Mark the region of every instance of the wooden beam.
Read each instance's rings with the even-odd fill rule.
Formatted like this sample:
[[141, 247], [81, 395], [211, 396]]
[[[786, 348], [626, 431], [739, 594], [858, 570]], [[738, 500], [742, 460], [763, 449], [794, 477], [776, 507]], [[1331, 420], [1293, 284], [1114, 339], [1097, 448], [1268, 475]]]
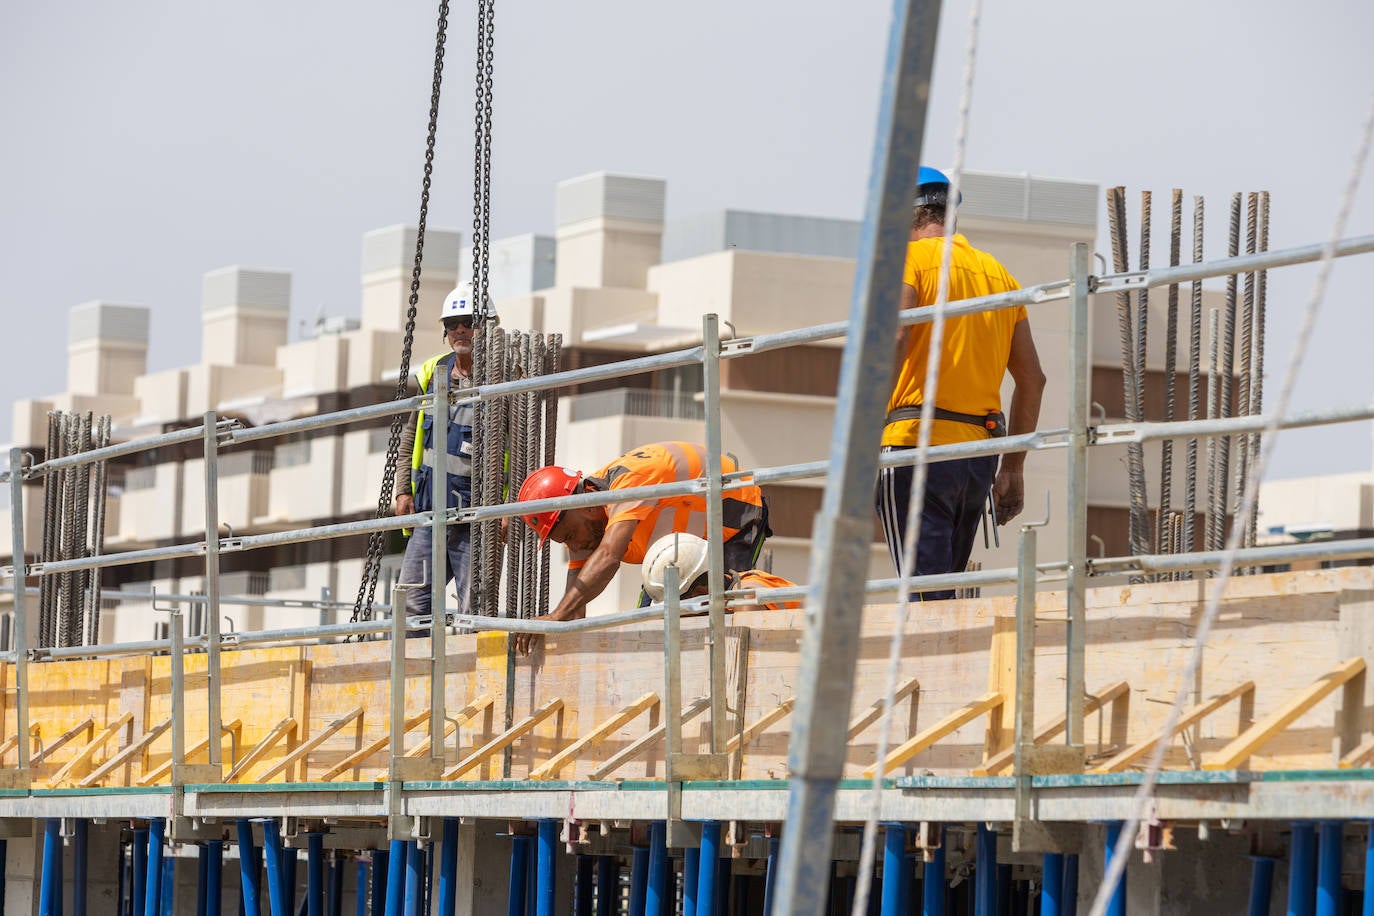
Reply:
[[545, 720], [563, 709], [563, 699], [555, 698], [546, 702], [535, 711], [518, 722], [505, 732], [497, 736], [451, 768], [442, 774], [443, 780], [452, 780], [475, 768], [492, 755], [510, 746]]
[[256, 778], [257, 782], [267, 782], [280, 773], [284, 772], [298, 760], [302, 761], [301, 781], [305, 782], [305, 759], [310, 752], [317, 748], [351, 722], [363, 718], [364, 707], [358, 706], [334, 720], [316, 735], [292, 750], [267, 771]]
[[1245, 731], [1205, 763], [1203, 768], [1211, 770], [1232, 769], [1244, 765], [1255, 752], [1276, 737], [1319, 702], [1346, 682], [1364, 672], [1365, 660], [1357, 656], [1344, 661], [1327, 672], [1281, 707]]
[[[881, 772], [885, 773], [902, 764], [968, 723], [987, 713], [998, 709], [1004, 701], [1000, 693], [991, 692], [957, 710], [927, 729], [913, 736], [901, 745], [891, 751], [881, 765]], [[879, 768], [875, 766], [864, 771], [865, 778], [872, 778]]]
[[1114, 756], [1092, 770], [1092, 772], [1105, 773], [1116, 772], [1126, 769], [1129, 765], [1152, 751], [1160, 740], [1170, 741], [1182, 731], [1197, 724], [1232, 701], [1254, 693], [1255, 685], [1253, 681], [1246, 681], [1227, 692], [1190, 708], [1180, 718], [1172, 732], [1167, 735], [1162, 729], [1156, 734]]
[[1374, 756], [1374, 736], [1370, 736], [1358, 746], [1342, 757], [1338, 762], [1338, 767], [1342, 769], [1360, 767], [1369, 762]]
[[[139, 779], [137, 784], [141, 786], [154, 785], [170, 774], [172, 767], [172, 761], [169, 756], [168, 760]], [[199, 742], [187, 751], [186, 757], [189, 763], [191, 758], [204, 753], [208, 750], [210, 742], [208, 737]], [[236, 719], [222, 725], [222, 729], [236, 736], [241, 734], [242, 723], [240, 719]]]
[[[884, 698], [880, 697], [866, 710], [850, 722], [847, 735], [848, 740], [852, 741], [881, 717], [884, 702]], [[893, 692], [893, 706], [909, 695], [915, 696], [920, 690], [918, 678], [912, 677], [903, 683]]]
[[[639, 755], [658, 742], [663, 740], [666, 730], [666, 723], [660, 723], [643, 736], [613, 756], [590, 774], [588, 780], [597, 781], [605, 778], [625, 763]], [[710, 697], [699, 697], [683, 710], [681, 721], [685, 724], [710, 707]]]
[[[18, 749], [18, 735], [13, 735], [0, 744], [0, 759], [10, 752]], [[38, 723], [32, 723], [29, 730], [31, 738], [40, 736], [41, 732], [41, 725]]]
[[[1125, 681], [1120, 681], [1095, 694], [1088, 694], [1085, 699], [1084, 710], [1085, 718], [1107, 704], [1116, 702], [1120, 698], [1129, 696], [1129, 684]], [[1014, 757], [1014, 747], [990, 757], [981, 765], [972, 770], [972, 775], [979, 776], [994, 775], [1012, 764]], [[1066, 716], [1061, 714], [1035, 735], [1034, 744], [1046, 744], [1064, 732], [1066, 725]]]
[[[368, 745], [358, 749], [341, 760], [318, 778], [323, 782], [331, 781], [335, 777], [348, 770], [355, 768], [368, 758], [388, 747], [390, 742], [390, 736], [389, 732]], [[422, 723], [427, 722], [430, 716], [430, 710], [426, 709], [422, 712], [404, 720], [403, 732], [407, 732]]]
[[85, 775], [89, 768], [96, 753], [110, 740], [132, 723], [133, 713], [127, 711], [109, 724], [90, 741], [49, 780], [49, 787], [56, 787]]
[[622, 708], [609, 718], [582, 737], [578, 739], [541, 766], [533, 770], [528, 777], [533, 780], [544, 780], [556, 778], [560, 771], [575, 761], [580, 754], [596, 746], [642, 713], [658, 705], [660, 700], [656, 692], [648, 692], [632, 703]]
[[733, 753], [738, 749], [747, 745], [756, 737], [774, 724], [790, 714], [795, 704], [795, 697], [790, 697], [782, 703], [762, 716], [727, 742], [726, 753]]
[[[444, 732], [445, 739], [455, 731], [475, 718], [495, 702], [495, 696], [489, 693], [485, 693], [476, 698], [446, 722]], [[404, 757], [412, 759], [423, 757], [429, 754], [431, 747], [431, 739], [429, 735], [425, 735], [417, 745], [404, 753]], [[383, 781], [388, 775], [386, 771], [382, 771], [376, 778]]]
[[97, 769], [77, 783], [80, 788], [93, 787], [102, 781], [104, 777], [126, 763], [134, 757], [142, 754], [148, 746], [170, 728], [172, 720], [168, 718], [159, 723], [135, 741], [122, 749]]
[[[43, 746], [39, 753], [31, 757], [30, 766], [35, 767], [39, 765], [53, 753], [72, 740], [82, 732], [86, 732], [88, 742], [94, 734], [95, 722], [93, 718], [88, 718], [59, 737], [52, 743]], [[36, 734], [37, 725], [31, 727], [31, 732]], [[0, 750], [0, 755], [4, 754]]]
[[259, 761], [269, 751], [289, 734], [295, 734], [299, 728], [297, 720], [293, 717], [287, 717], [279, 722], [276, 726], [233, 767], [225, 779], [225, 783], [233, 783], [246, 773], [247, 768]]

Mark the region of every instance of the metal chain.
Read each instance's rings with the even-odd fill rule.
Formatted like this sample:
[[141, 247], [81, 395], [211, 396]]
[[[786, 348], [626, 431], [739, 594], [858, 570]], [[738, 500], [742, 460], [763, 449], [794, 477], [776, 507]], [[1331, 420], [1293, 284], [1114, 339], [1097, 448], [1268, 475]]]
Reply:
[[494, 0], [477, 0], [478, 15], [475, 72], [474, 181], [472, 246], [473, 256], [472, 276], [474, 304], [482, 318], [488, 318], [491, 162], [494, 54]]
[[[447, 0], [441, 0], [438, 15], [430, 107], [429, 113], [416, 244], [401, 359], [395, 394], [395, 400], [406, 398], [419, 294], [437, 128], [449, 4]], [[375, 532], [370, 536], [362, 578], [350, 621], [370, 620], [382, 555], [387, 533]], [[397, 413], [392, 420], [386, 460], [378, 502], [377, 517], [382, 518], [391, 514], [396, 467], [403, 424], [414, 421], [409, 413]]]

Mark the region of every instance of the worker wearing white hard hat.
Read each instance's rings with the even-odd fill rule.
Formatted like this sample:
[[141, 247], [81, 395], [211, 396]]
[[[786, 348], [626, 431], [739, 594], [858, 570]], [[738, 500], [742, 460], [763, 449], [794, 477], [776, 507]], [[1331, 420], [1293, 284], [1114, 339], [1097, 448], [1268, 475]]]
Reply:
[[[658, 539], [647, 550], [642, 565], [643, 589], [653, 601], [663, 601], [665, 593], [665, 568], [671, 564], [678, 567], [679, 597], [684, 600], [699, 597], [709, 592], [708, 575], [709, 558], [707, 541], [698, 536], [687, 533], [671, 533]], [[758, 569], [725, 572], [725, 590], [795, 587], [789, 580]], [[772, 610], [801, 607], [800, 602], [789, 601], [757, 604], [736, 604], [734, 610]]]

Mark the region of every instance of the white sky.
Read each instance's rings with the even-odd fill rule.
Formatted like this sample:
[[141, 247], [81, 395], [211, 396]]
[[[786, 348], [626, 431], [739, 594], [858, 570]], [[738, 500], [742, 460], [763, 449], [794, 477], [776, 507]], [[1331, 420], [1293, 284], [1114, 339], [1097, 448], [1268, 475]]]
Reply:
[[[416, 218], [434, 22], [431, 2], [110, 2], [0, 6], [0, 313], [13, 324], [0, 368], [0, 438], [8, 437], [10, 402], [63, 389], [68, 309], [93, 298], [152, 306], [151, 371], [198, 361], [201, 275], [228, 264], [292, 270], [294, 319], [357, 312], [361, 233]], [[722, 207], [859, 218], [869, 166], [889, 4], [763, 0], [665, 5], [626, 0], [585, 3], [526, 0], [498, 4], [493, 235], [553, 230], [553, 186], [561, 179], [600, 169], [667, 178], [669, 218]], [[1113, 3], [1095, 0], [1036, 3], [989, 0], [984, 7], [967, 167], [1125, 184], [1134, 210], [1139, 189], [1155, 190], [1157, 219], [1175, 185], [1209, 200], [1208, 257], [1224, 254], [1225, 214], [1230, 191], [1273, 191], [1272, 248], [1325, 240], [1374, 90], [1374, 4], [1354, 0]], [[1339, 263], [1297, 397], [1299, 407], [1344, 406], [1374, 399], [1368, 290], [1374, 287], [1374, 255]], [[431, 224], [469, 232], [471, 217], [472, 7], [454, 4]], [[949, 163], [969, 5], [948, 1], [944, 10], [924, 159]], [[1291, 434], [1277, 456], [1276, 477], [1370, 468], [1370, 427]], [[1271, 274], [1267, 393], [1276, 394], [1314, 271], [1303, 267]], [[1373, 176], [1362, 185], [1346, 235], [1374, 233]]]

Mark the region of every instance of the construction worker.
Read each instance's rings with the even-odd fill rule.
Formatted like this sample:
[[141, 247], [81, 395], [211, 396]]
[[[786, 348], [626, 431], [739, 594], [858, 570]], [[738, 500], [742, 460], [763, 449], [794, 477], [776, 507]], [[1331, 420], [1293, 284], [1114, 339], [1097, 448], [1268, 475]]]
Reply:
[[[587, 604], [607, 587], [623, 563], [641, 563], [652, 539], [673, 531], [706, 535], [706, 500], [700, 493], [657, 499], [523, 515], [524, 522], [536, 530], [542, 543], [550, 539], [567, 547], [569, 555], [567, 586], [563, 598], [549, 614], [537, 619], [568, 620], [584, 618]], [[662, 442], [639, 446], [588, 476], [571, 468], [548, 466], [529, 474], [519, 490], [519, 501], [550, 498], [586, 492], [607, 491], [696, 479], [704, 475], [706, 451], [703, 445], [684, 442]], [[727, 490], [722, 498], [726, 568], [747, 569], [754, 566], [764, 541], [769, 534], [767, 504], [758, 486]], [[516, 648], [526, 655], [538, 639], [534, 634], [516, 634]], [[738, 469], [733, 459], [722, 456], [721, 472], [732, 473]], [[641, 595], [641, 606], [648, 603], [647, 595]]]
[[[1045, 381], [1024, 306], [949, 318], [945, 323], [931, 445], [941, 445], [1033, 431], [1036, 427]], [[1022, 511], [1024, 451], [1002, 455], [1000, 470], [995, 455], [929, 463], [914, 573], [924, 576], [965, 570], [990, 491], [997, 521], [1004, 525]], [[935, 304], [943, 254], [947, 209], [953, 220], [947, 176], [932, 168], [920, 168], [902, 290], [902, 309]], [[920, 324], [898, 329], [893, 389], [881, 442], [884, 451], [917, 446], [932, 325]], [[953, 236], [947, 298], [950, 302], [1020, 289], [1019, 284], [991, 254], [972, 248], [962, 234]], [[900, 567], [914, 466], [881, 469], [875, 502], [895, 567]], [[1002, 413], [1000, 391], [1004, 375], [1009, 372], [1015, 383], [1008, 424]], [[925, 601], [953, 597], [953, 590], [925, 593]]]
[[[449, 371], [450, 390], [472, 387], [474, 325], [477, 319], [471, 283], [460, 285], [446, 296], [440, 318], [448, 351], [427, 359], [412, 376], [417, 392], [432, 392], [436, 372]], [[432, 510], [433, 412], [418, 411], [415, 424], [408, 424], [402, 437], [401, 454], [410, 456], [409, 462], [397, 468], [395, 510], [397, 516]], [[447, 504], [450, 508], [465, 507], [471, 503], [471, 476], [473, 409], [470, 403], [451, 407], [446, 455], [448, 491]], [[411, 531], [400, 570], [400, 582], [425, 584], [407, 592], [406, 611], [409, 616], [430, 614], [431, 590], [429, 571], [432, 555], [431, 529], [425, 525]], [[467, 524], [454, 524], [447, 527], [447, 568], [445, 581], [455, 581], [459, 614], [469, 611], [469, 556], [470, 530]]]
[[[661, 537], [648, 548], [642, 566], [643, 589], [652, 601], [662, 601], [665, 593], [664, 570], [669, 564], [675, 564], [679, 570], [679, 597], [684, 600], [695, 598], [708, 594], [708, 542], [704, 539], [688, 533], [673, 533]], [[735, 571], [726, 569], [725, 574], [725, 591], [756, 589], [796, 587], [790, 580], [757, 569]], [[801, 601], [779, 601], [761, 604], [757, 603], [735, 604], [729, 611], [773, 610], [801, 608]]]

